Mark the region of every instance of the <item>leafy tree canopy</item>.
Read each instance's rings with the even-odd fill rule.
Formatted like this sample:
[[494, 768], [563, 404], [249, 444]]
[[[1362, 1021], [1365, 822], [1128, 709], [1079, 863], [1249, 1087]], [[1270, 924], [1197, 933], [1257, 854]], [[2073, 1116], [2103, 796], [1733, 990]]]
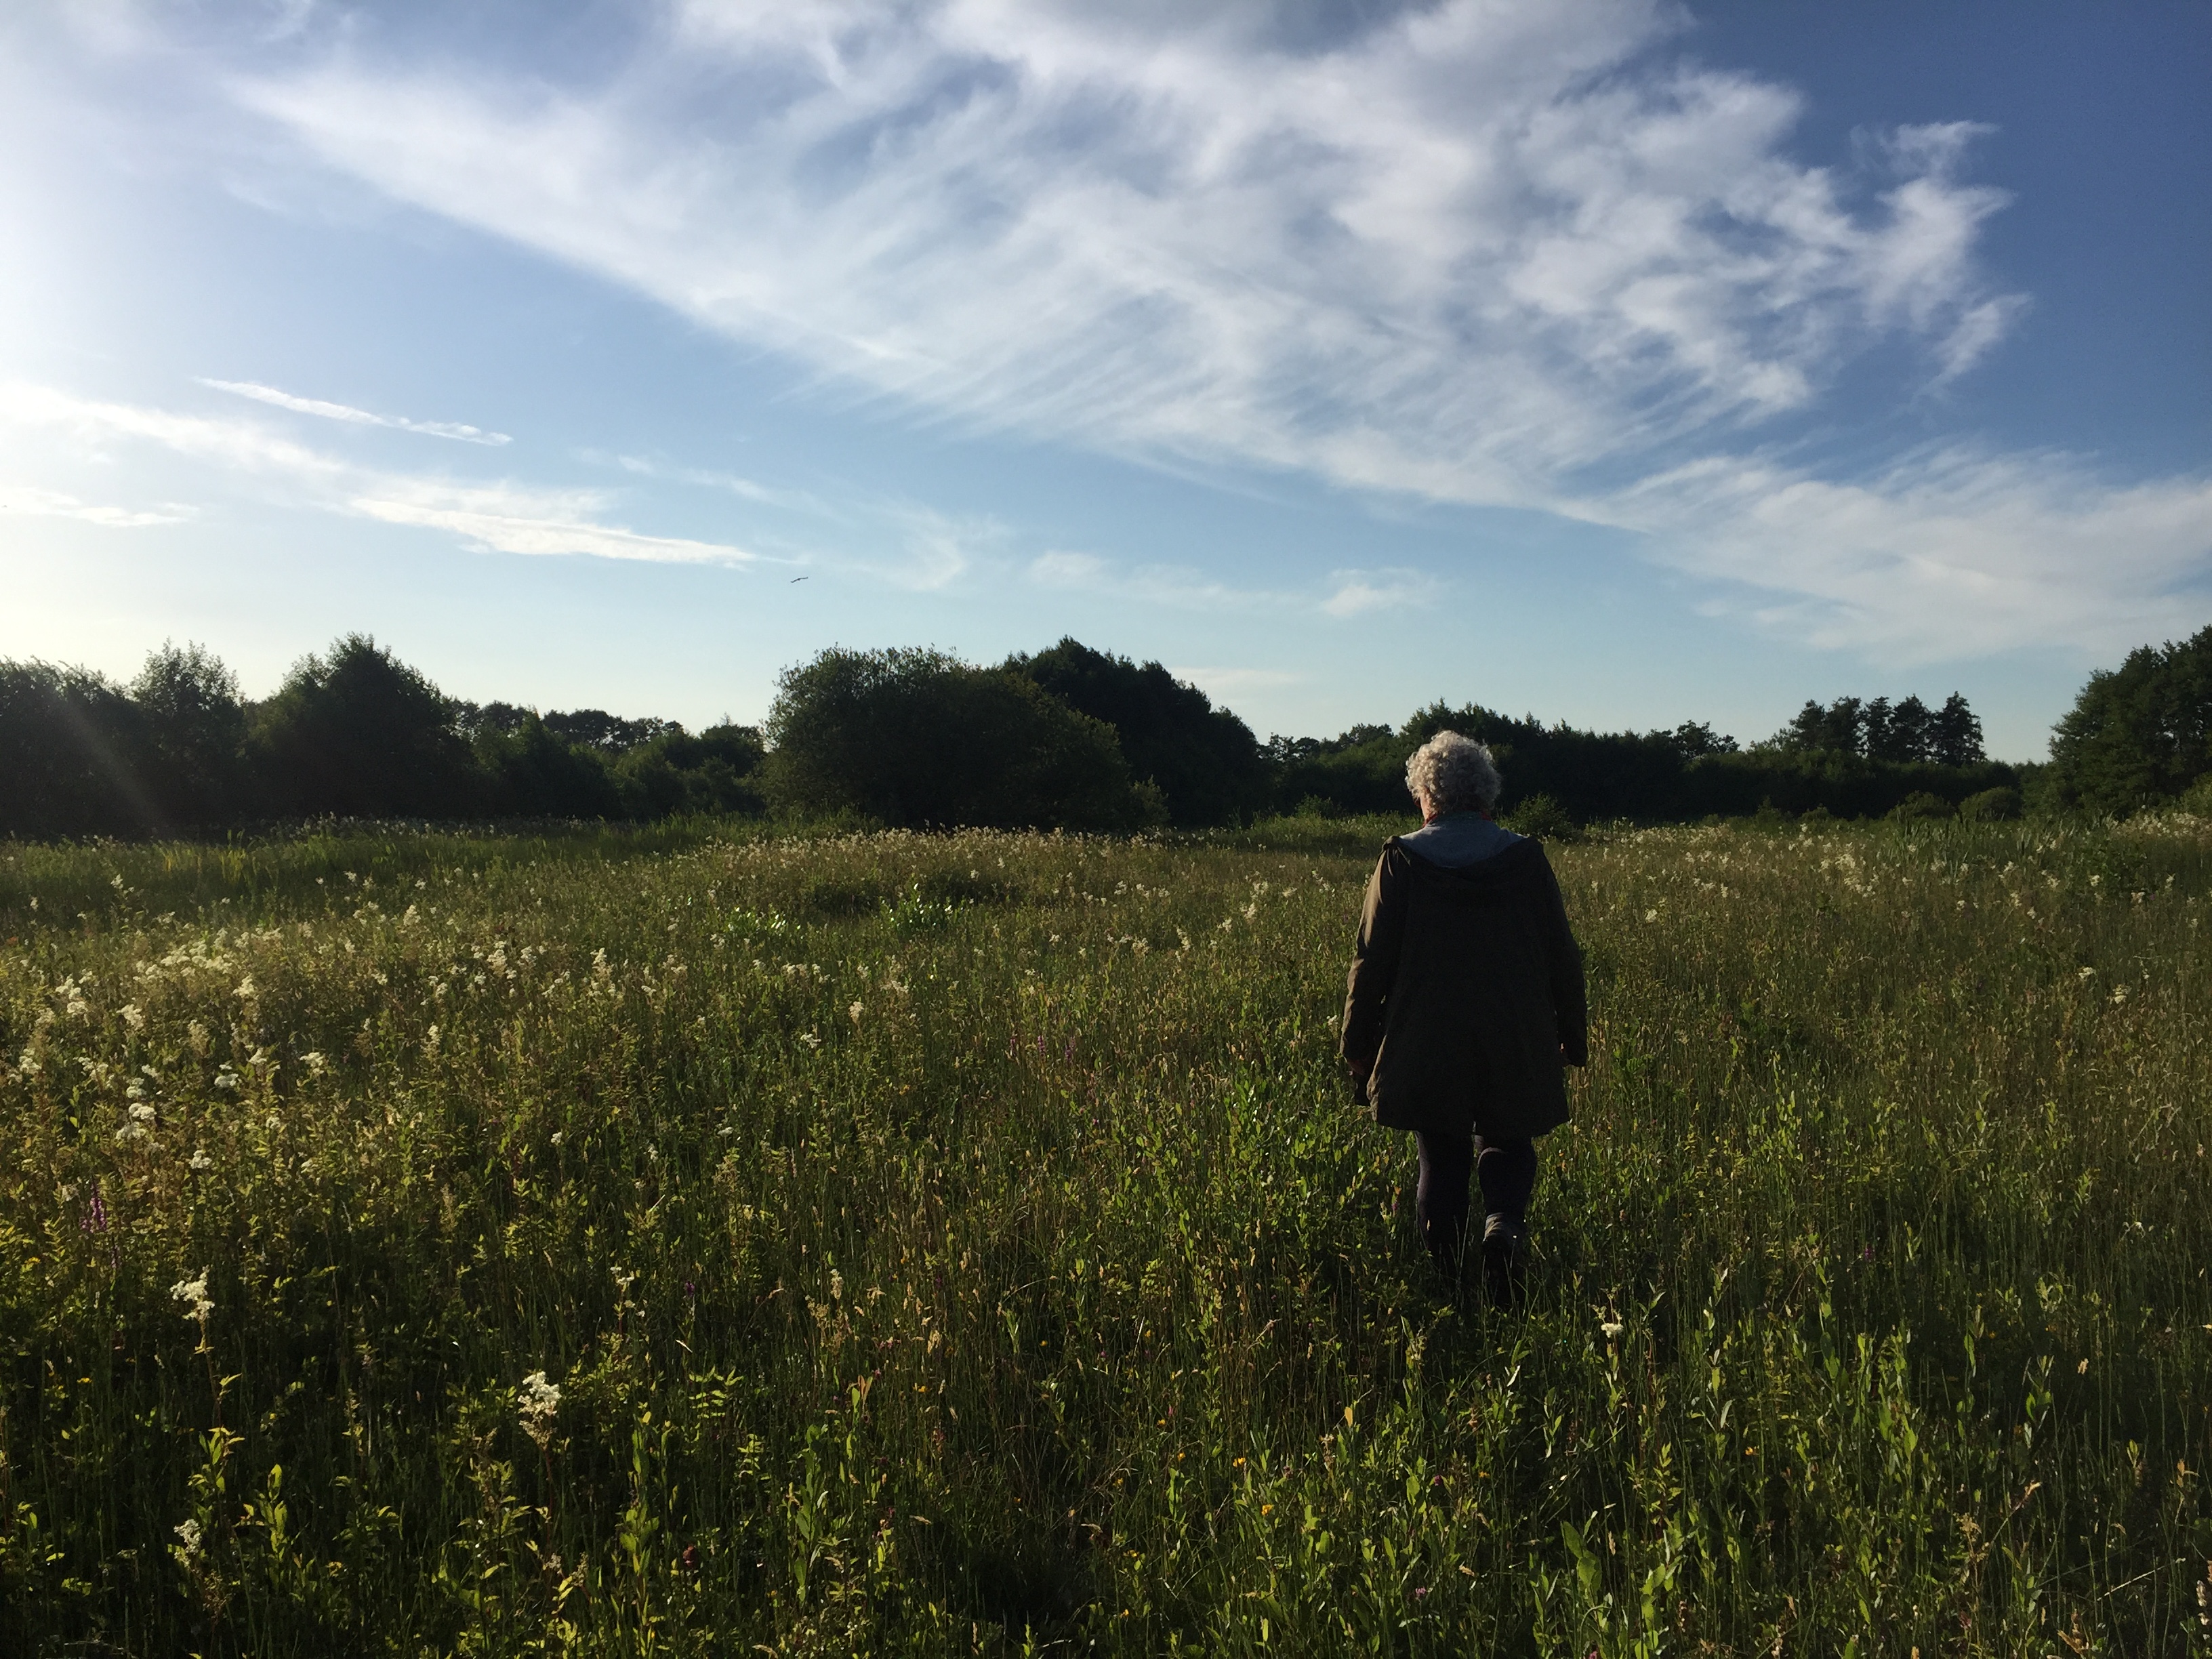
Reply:
[[2118, 670], [2094, 672], [2073, 707], [2056, 726], [2051, 747], [2052, 782], [2062, 802], [2100, 812], [2125, 813], [2170, 801], [2212, 769], [2212, 626], [2181, 642], [2140, 647], [2128, 655]]
[[937, 649], [831, 650], [782, 674], [767, 729], [772, 746], [766, 770], [770, 799], [785, 810], [810, 813], [857, 812], [897, 827], [963, 824], [1108, 829], [1135, 826], [1146, 814], [1112, 726], [1073, 710], [1021, 672], [975, 667]]
[[1164, 795], [1170, 821], [1186, 827], [1232, 822], [1265, 804], [1265, 766], [1259, 744], [1245, 723], [1227, 710], [1215, 708], [1203, 690], [1176, 678], [1157, 660], [1139, 665], [1128, 658], [1097, 652], [1066, 636], [1054, 647], [1035, 655], [1016, 654], [1005, 667], [1030, 679], [1075, 711], [1113, 726], [1132, 775], [1154, 783]]

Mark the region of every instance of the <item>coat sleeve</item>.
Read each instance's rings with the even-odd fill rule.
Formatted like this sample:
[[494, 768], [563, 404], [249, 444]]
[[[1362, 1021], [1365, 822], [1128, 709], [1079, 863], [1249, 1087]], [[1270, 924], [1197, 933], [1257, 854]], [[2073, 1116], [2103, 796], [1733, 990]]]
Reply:
[[1339, 1049], [1352, 1078], [1362, 1081], [1371, 1073], [1384, 1036], [1385, 1005], [1396, 975], [1404, 929], [1405, 880], [1386, 846], [1368, 883], [1352, 959], [1347, 975], [1347, 991]]
[[1542, 866], [1543, 928], [1552, 1001], [1563, 1059], [1568, 1065], [1588, 1065], [1587, 996], [1583, 954], [1569, 925], [1561, 889], [1547, 858]]

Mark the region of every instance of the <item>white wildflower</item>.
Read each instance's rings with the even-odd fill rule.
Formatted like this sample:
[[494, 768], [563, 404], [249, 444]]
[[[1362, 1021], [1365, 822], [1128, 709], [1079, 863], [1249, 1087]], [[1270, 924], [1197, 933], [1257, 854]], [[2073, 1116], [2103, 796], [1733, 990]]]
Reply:
[[2077, 970], [2077, 979], [2085, 983], [2089, 980], [2094, 977], [2095, 971], [2093, 967], [2084, 966]]
[[129, 1117], [135, 1122], [143, 1124], [154, 1122], [156, 1115], [155, 1107], [142, 1101], [133, 1103], [128, 1109]]
[[188, 1161], [188, 1167], [195, 1172], [204, 1173], [214, 1167], [214, 1160], [204, 1149], [196, 1148]]
[[557, 1146], [563, 1143], [565, 1137], [565, 1132], [561, 1130], [556, 1130], [550, 1133], [549, 1139], [551, 1145]]
[[423, 1049], [426, 1056], [434, 1056], [438, 1053], [441, 1041], [440, 1025], [432, 1022], [426, 1032], [423, 1045]]
[[2128, 1000], [2130, 994], [2130, 988], [2124, 985], [2116, 986], [2112, 994], [2110, 1000], [2114, 1006], [2123, 1005]]
[[1617, 1340], [1622, 1334], [1626, 1327], [1622, 1322], [1613, 1320], [1602, 1322], [1600, 1328], [1602, 1333], [1608, 1341]]
[[122, 1018], [128, 1028], [134, 1032], [143, 1028], [145, 1021], [143, 1011], [137, 1004], [126, 1004], [119, 1011]]
[[1656, 908], [1647, 908], [1643, 918], [1647, 924], [1655, 923], [1659, 920], [1660, 912]]
[[188, 1563], [197, 1556], [201, 1547], [201, 1528], [196, 1520], [187, 1519], [173, 1528], [180, 1541], [175, 1548], [180, 1559]]
[[848, 1011], [848, 1016], [856, 1027], [860, 1024], [866, 1010], [862, 1002], [856, 1000], [849, 1005]]
[[325, 1070], [327, 1064], [326, 1057], [319, 1051], [308, 1051], [301, 1057], [313, 1077], [320, 1077]]
[[811, 1050], [817, 1050], [822, 1045], [822, 1039], [812, 1030], [799, 1035], [798, 1041]]
[[185, 1304], [185, 1316], [204, 1322], [213, 1312], [214, 1304], [208, 1291], [208, 1269], [204, 1269], [196, 1279], [179, 1281], [172, 1286], [172, 1298]]
[[258, 989], [251, 973], [241, 978], [235, 990], [235, 995], [242, 1000], [250, 1000], [258, 996]]
[[562, 1396], [561, 1388], [549, 1382], [542, 1369], [526, 1376], [518, 1394], [518, 1412], [526, 1433], [543, 1449], [549, 1445]]

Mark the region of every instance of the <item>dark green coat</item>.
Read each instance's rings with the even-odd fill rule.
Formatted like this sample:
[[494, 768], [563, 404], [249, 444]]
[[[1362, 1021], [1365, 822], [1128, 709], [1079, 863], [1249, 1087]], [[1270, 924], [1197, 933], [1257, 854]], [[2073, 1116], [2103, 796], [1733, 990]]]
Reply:
[[1356, 1085], [1384, 1127], [1517, 1139], [1541, 1135], [1570, 1115], [1561, 1066], [1587, 1062], [1587, 1006], [1581, 952], [1570, 929], [1559, 887], [1540, 842], [1529, 839], [1462, 870], [1432, 864], [1395, 838], [1386, 844], [1368, 885], [1348, 988], [1340, 1048]]

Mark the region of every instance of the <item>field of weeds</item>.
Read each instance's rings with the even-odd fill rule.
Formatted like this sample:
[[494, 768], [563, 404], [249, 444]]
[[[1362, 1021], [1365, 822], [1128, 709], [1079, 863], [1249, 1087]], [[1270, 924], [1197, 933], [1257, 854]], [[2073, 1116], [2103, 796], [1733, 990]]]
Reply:
[[2024, 825], [1642, 830], [1554, 849], [1592, 978], [1593, 1065], [1575, 1081], [1576, 1121], [1543, 1144], [1530, 1305], [1500, 1316], [1436, 1282], [1411, 1231], [1412, 1146], [1364, 1121], [1337, 1074], [1333, 1029], [1361, 884], [1387, 825], [1289, 822], [1214, 838], [1128, 842], [1000, 835], [768, 839], [702, 826], [514, 838], [365, 834], [216, 847], [0, 847], [0, 1641], [7, 1654], [826, 1653], [2163, 1654], [2211, 1651], [2212, 1066], [2203, 1012], [2212, 825], [2174, 820], [2112, 830]]

